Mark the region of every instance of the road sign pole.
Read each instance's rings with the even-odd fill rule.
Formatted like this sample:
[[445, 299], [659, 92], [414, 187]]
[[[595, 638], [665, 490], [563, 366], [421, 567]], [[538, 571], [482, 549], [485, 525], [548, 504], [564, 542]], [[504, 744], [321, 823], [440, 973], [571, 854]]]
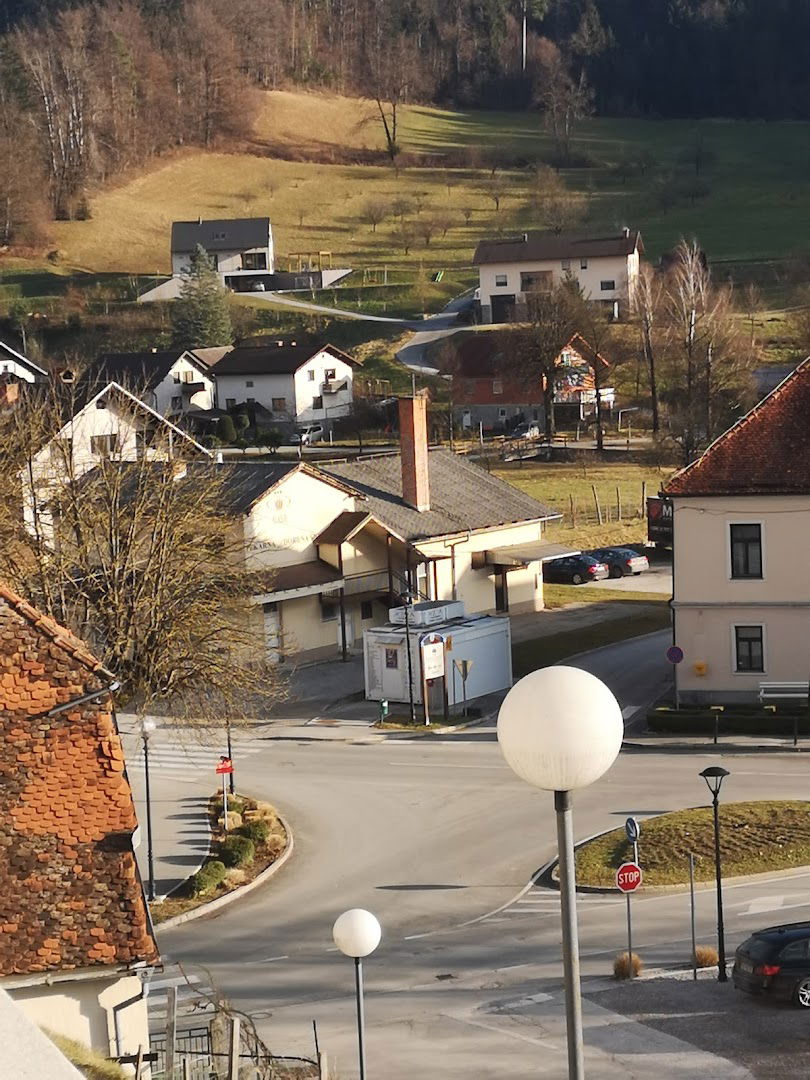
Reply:
[[633, 963], [632, 940], [631, 898], [629, 891], [626, 895], [627, 915], [627, 928], [628, 950], [628, 978], [632, 980], [634, 976]]
[[228, 830], [228, 800], [227, 783], [228, 775], [224, 771], [222, 775], [223, 793], [223, 813], [224, 829], [226, 833]]
[[689, 858], [690, 909], [692, 957], [693, 981], [697, 981], [696, 940], [696, 923], [695, 900], [694, 873], [694, 855], [690, 851]]

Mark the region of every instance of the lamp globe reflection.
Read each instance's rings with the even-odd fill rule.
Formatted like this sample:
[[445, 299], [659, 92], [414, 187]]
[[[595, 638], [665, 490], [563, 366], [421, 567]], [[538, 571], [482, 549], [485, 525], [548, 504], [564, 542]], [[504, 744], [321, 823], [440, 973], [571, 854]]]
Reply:
[[589, 672], [566, 666], [554, 666], [532, 672], [515, 684], [503, 701], [498, 717], [497, 734], [502, 753], [512, 770], [521, 778], [535, 787], [552, 791], [570, 791], [585, 787], [599, 779], [613, 764], [621, 748], [624, 727], [620, 706], [607, 686]]
[[379, 922], [371, 912], [363, 909], [349, 909], [337, 918], [333, 927], [333, 939], [339, 950], [348, 957], [361, 958], [370, 955], [380, 943], [382, 931]]

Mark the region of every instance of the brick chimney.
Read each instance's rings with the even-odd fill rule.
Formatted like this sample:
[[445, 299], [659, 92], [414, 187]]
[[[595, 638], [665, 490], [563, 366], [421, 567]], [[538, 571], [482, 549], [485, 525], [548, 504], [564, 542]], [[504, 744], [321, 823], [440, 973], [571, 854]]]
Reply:
[[402, 493], [404, 502], [419, 511], [426, 511], [430, 509], [427, 426], [427, 399], [423, 396], [403, 397], [399, 399], [399, 420], [401, 449]]

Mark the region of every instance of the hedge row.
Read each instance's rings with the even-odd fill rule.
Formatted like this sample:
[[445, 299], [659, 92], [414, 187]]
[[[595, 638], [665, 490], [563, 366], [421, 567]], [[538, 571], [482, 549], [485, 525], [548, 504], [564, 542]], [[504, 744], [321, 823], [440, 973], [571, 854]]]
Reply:
[[774, 711], [764, 709], [760, 706], [735, 706], [716, 713], [704, 708], [668, 709], [658, 709], [647, 714], [647, 725], [649, 730], [656, 733], [713, 736], [716, 723], [719, 736], [734, 734], [768, 736], [793, 736], [797, 719], [799, 735], [810, 735], [810, 718], [806, 709], [801, 711], [782, 708]]

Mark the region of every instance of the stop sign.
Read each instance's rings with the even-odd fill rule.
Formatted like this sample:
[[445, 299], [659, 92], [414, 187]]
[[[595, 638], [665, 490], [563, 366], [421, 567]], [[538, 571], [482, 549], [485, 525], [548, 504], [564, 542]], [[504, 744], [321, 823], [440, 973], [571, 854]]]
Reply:
[[616, 872], [616, 885], [619, 890], [625, 893], [635, 892], [640, 886], [642, 881], [642, 872], [640, 867], [635, 862], [626, 862], [619, 867]]

